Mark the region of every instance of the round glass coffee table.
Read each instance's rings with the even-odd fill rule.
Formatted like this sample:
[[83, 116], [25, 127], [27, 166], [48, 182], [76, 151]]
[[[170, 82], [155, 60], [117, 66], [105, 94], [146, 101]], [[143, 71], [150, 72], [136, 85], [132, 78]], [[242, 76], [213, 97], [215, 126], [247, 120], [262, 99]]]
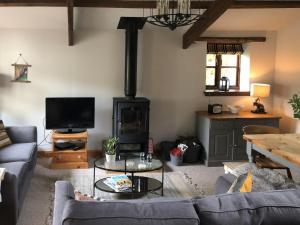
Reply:
[[[144, 161], [137, 157], [129, 157], [119, 160], [114, 161], [116, 162], [107, 162], [105, 158], [97, 159], [94, 163], [94, 168], [93, 185], [94, 183], [93, 191], [93, 195], [95, 195], [95, 188], [102, 191], [106, 192], [115, 193], [121, 193], [132, 194], [132, 195], [140, 193], [147, 193], [149, 192], [156, 193], [155, 191], [161, 190], [160, 195], [163, 196], [164, 171], [164, 164], [161, 160], [153, 158], [151, 162]], [[131, 174], [127, 177], [131, 180], [132, 186], [130, 189], [120, 192], [115, 191], [114, 189], [108, 186], [105, 182], [108, 177], [103, 178], [99, 180], [95, 180], [96, 168], [108, 171], [118, 172], [122, 172], [127, 175], [127, 174]], [[161, 180], [157, 180], [157, 179], [144, 176], [137, 176], [136, 173], [142, 173], [147, 172], [154, 171], [157, 170], [161, 170]]]

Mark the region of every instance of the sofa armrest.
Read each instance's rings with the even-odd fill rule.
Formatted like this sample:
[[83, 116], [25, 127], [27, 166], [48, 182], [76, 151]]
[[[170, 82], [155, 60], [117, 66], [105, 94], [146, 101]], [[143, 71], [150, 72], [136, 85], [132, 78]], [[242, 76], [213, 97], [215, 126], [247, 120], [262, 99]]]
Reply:
[[236, 178], [238, 178], [231, 174], [227, 174], [220, 176], [217, 180], [215, 184], [215, 193], [216, 195], [221, 194], [227, 193], [229, 189], [233, 183], [236, 179]]
[[18, 192], [17, 177], [13, 174], [6, 172], [5, 175], [4, 179], [1, 184], [1, 189], [2, 201], [0, 204], [0, 212], [1, 224], [10, 225], [14, 225], [17, 223], [18, 217]]
[[13, 143], [26, 143], [37, 142], [37, 128], [34, 126], [13, 126], [9, 126], [11, 127], [6, 127], [6, 132], [7, 130], [8, 135]]
[[54, 206], [53, 221], [53, 225], [62, 225], [62, 216], [66, 202], [70, 199], [74, 199], [74, 189], [71, 183], [67, 181], [57, 181], [55, 184], [55, 193]]

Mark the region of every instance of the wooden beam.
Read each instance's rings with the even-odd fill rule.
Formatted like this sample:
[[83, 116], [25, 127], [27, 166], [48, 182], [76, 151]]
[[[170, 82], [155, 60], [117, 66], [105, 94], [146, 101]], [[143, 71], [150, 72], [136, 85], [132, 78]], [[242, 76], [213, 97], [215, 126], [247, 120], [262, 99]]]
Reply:
[[[156, 8], [156, 1], [150, 0], [99, 0], [76, 0], [75, 5], [77, 7], [103, 7], [122, 8]], [[208, 0], [203, 0], [205, 1], [199, 1], [191, 2], [191, 8], [195, 9], [199, 9], [200, 8], [205, 9], [209, 8], [212, 2]], [[173, 2], [170, 1], [170, 8], [177, 8], [177, 4]]]
[[216, 21], [234, 2], [234, 0], [215, 0], [211, 7], [204, 12], [203, 17], [194, 24], [183, 36], [183, 49], [187, 49], [193, 42], [197, 40], [197, 39], [202, 33], [206, 31], [208, 27]]
[[[156, 8], [156, 1], [152, 0], [74, 0], [74, 7], [95, 7], [124, 8]], [[277, 1], [273, 0], [267, 1], [253, 1], [249, 0], [241, 1], [238, 0], [230, 6], [230, 8], [239, 9], [264, 8], [300, 8], [300, 1], [283, 1], [285, 0]], [[0, 0], [0, 7], [21, 6], [35, 6], [40, 7], [44, 6], [53, 7], [65, 7], [65, 0]], [[192, 8], [197, 9], [201, 8], [204, 9], [208, 9], [213, 3], [213, 1], [205, 0], [201, 1], [196, 1], [192, 2]], [[176, 7], [176, 6], [171, 4], [171, 7]]]
[[266, 37], [201, 37], [197, 38], [197, 41], [205, 41], [211, 43], [218, 43], [227, 44], [238, 43], [243, 44], [241, 43], [256, 42], [264, 42], [266, 41]]
[[300, 6], [300, 1], [287, 1], [283, 0], [275, 1], [238, 1], [238, 0], [229, 8], [242, 9], [246, 9], [265, 8], [299, 8]]
[[[156, 1], [152, 0], [96, 0], [74, 0], [74, 7], [83, 7], [116, 8], [156, 8]], [[61, 7], [65, 6], [65, 0], [0, 0], [0, 6], [4, 7], [17, 6], [42, 6], [57, 7]], [[196, 1], [191, 3], [191, 7], [195, 9], [199, 9], [200, 8], [204, 9], [209, 8], [212, 2], [208, 0], [203, 1]], [[170, 8], [176, 8], [177, 4], [170, 1]]]
[[67, 0], [67, 6], [68, 22], [68, 42], [69, 46], [73, 46], [74, 42], [74, 33], [73, 29], [74, 23], [74, 0]]
[[66, 1], [64, 0], [0, 0], [0, 6], [3, 7], [28, 7], [32, 6], [43, 7], [43, 6], [50, 7], [65, 7], [66, 5]]

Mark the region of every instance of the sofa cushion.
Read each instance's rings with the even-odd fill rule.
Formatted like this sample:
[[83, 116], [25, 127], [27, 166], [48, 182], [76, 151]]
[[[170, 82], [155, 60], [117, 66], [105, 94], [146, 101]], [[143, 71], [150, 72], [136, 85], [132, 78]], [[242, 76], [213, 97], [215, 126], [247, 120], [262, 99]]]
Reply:
[[6, 146], [11, 144], [12, 143], [6, 131], [2, 120], [0, 120], [0, 149]]
[[294, 225], [300, 224], [300, 190], [280, 190], [282, 191], [259, 192], [226, 194], [217, 196], [213, 196], [194, 200], [194, 204], [202, 225], [219, 225], [223, 224], [238, 225], [281, 225], [285, 224]]
[[13, 143], [26, 143], [37, 142], [37, 128], [34, 126], [7, 126], [6, 129], [8, 135]]
[[18, 184], [18, 190], [22, 190], [21, 189], [23, 185], [25, 174], [28, 169], [28, 163], [24, 162], [12, 162], [8, 163], [1, 163], [0, 166], [1, 168], [5, 168], [6, 170], [6, 172], [13, 174], [16, 176]]
[[139, 224], [146, 225], [199, 225], [199, 219], [191, 201], [174, 201], [170, 202], [166, 201], [158, 202], [150, 201], [152, 202], [122, 202], [120, 201], [116, 202], [112, 201], [108, 202], [90, 201], [84, 201], [68, 200], [65, 206], [62, 219], [63, 225], [95, 225], [93, 224], [102, 225], [134, 225], [132, 224], [139, 225]]
[[7, 146], [0, 150], [0, 163], [16, 162], [17, 161], [29, 162], [32, 163], [36, 148], [36, 143], [19, 143], [17, 144], [12, 144], [8, 146]]

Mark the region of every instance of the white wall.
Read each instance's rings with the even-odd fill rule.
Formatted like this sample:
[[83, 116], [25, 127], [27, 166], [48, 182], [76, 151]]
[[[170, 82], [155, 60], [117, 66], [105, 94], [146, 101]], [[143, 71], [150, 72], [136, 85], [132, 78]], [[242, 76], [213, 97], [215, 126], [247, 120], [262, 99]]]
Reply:
[[283, 29], [278, 32], [277, 42], [276, 59], [275, 89], [274, 98], [274, 109], [277, 113], [282, 114], [281, 127], [284, 132], [299, 133], [300, 131], [300, 124], [299, 120], [293, 118], [293, 112], [291, 107], [288, 103], [288, 101], [292, 96], [294, 94], [300, 94], [300, 65], [299, 61], [300, 57], [300, 22], [297, 22]]
[[[67, 46], [67, 35], [65, 30], [22, 30], [0, 29], [0, 117], [8, 125], [36, 125], [39, 129], [39, 141], [43, 140], [43, 128], [44, 106], [45, 97], [60, 96], [96, 96], [96, 118], [95, 129], [90, 130], [90, 149], [99, 149], [102, 139], [111, 134], [112, 102], [112, 96], [123, 96], [124, 60], [124, 31], [113, 29], [91, 30], [76, 30], [76, 44], [71, 47]], [[179, 135], [193, 135], [195, 124], [195, 110], [207, 110], [208, 98], [203, 95], [205, 84], [205, 63], [206, 43], [196, 43], [186, 51], [181, 48], [182, 32], [178, 31], [172, 32], [165, 29], [146, 29], [141, 32], [140, 39], [139, 70], [139, 80], [138, 95], [147, 97], [151, 100], [150, 119], [150, 134], [156, 142], [168, 139], [174, 139]], [[247, 48], [251, 58], [251, 81], [272, 83], [274, 71], [276, 33], [269, 32], [265, 43], [251, 43]], [[28, 84], [10, 82], [13, 76], [13, 69], [12, 65], [20, 52], [32, 66], [29, 72], [29, 77], [32, 83]], [[250, 109], [253, 101], [252, 97], [215, 97], [210, 99], [213, 103], [230, 104], [242, 104], [246, 106], [246, 110]], [[265, 100], [268, 111], [272, 112], [272, 97]]]
[[[142, 87], [144, 94], [152, 100], [151, 111], [151, 135], [156, 139], [172, 139], [179, 134], [184, 135], [193, 135], [195, 124], [195, 110], [207, 110], [208, 98], [203, 95], [205, 87], [205, 69], [206, 43], [198, 43], [185, 50], [181, 49], [182, 35], [162, 29], [158, 32], [144, 30], [143, 61], [143, 80]], [[247, 50], [249, 55], [251, 55], [251, 66], [250, 70], [251, 82], [261, 82], [272, 83], [274, 72], [276, 33], [271, 32], [266, 34], [268, 42], [262, 43], [252, 43], [248, 45]], [[228, 104], [237, 104], [244, 105], [246, 110], [250, 110], [253, 101], [253, 97], [211, 97], [212, 103], [220, 103], [225, 106]], [[264, 99], [268, 111], [272, 112], [272, 98]]]
[[[61, 30], [1, 30], [0, 47], [1, 51], [0, 60], [0, 68], [1, 98], [0, 96], [1, 113], [0, 117], [4, 120], [7, 125], [35, 125], [39, 127], [39, 142], [43, 137], [43, 120], [45, 112], [45, 97], [82, 96], [92, 96], [96, 97], [96, 120], [95, 125], [96, 129], [90, 130], [90, 149], [99, 149], [102, 138], [111, 135], [112, 96], [123, 96], [123, 76], [124, 72], [123, 63], [124, 47], [123, 32], [116, 30], [104, 31], [100, 30], [96, 31], [87, 30], [77, 32], [77, 40], [79, 44], [72, 47], [67, 47], [66, 33]], [[21, 51], [24, 57], [32, 66], [29, 71], [29, 79], [33, 82], [29, 84], [9, 82], [13, 76], [13, 67], [10, 65], [15, 62], [16, 58]]]

